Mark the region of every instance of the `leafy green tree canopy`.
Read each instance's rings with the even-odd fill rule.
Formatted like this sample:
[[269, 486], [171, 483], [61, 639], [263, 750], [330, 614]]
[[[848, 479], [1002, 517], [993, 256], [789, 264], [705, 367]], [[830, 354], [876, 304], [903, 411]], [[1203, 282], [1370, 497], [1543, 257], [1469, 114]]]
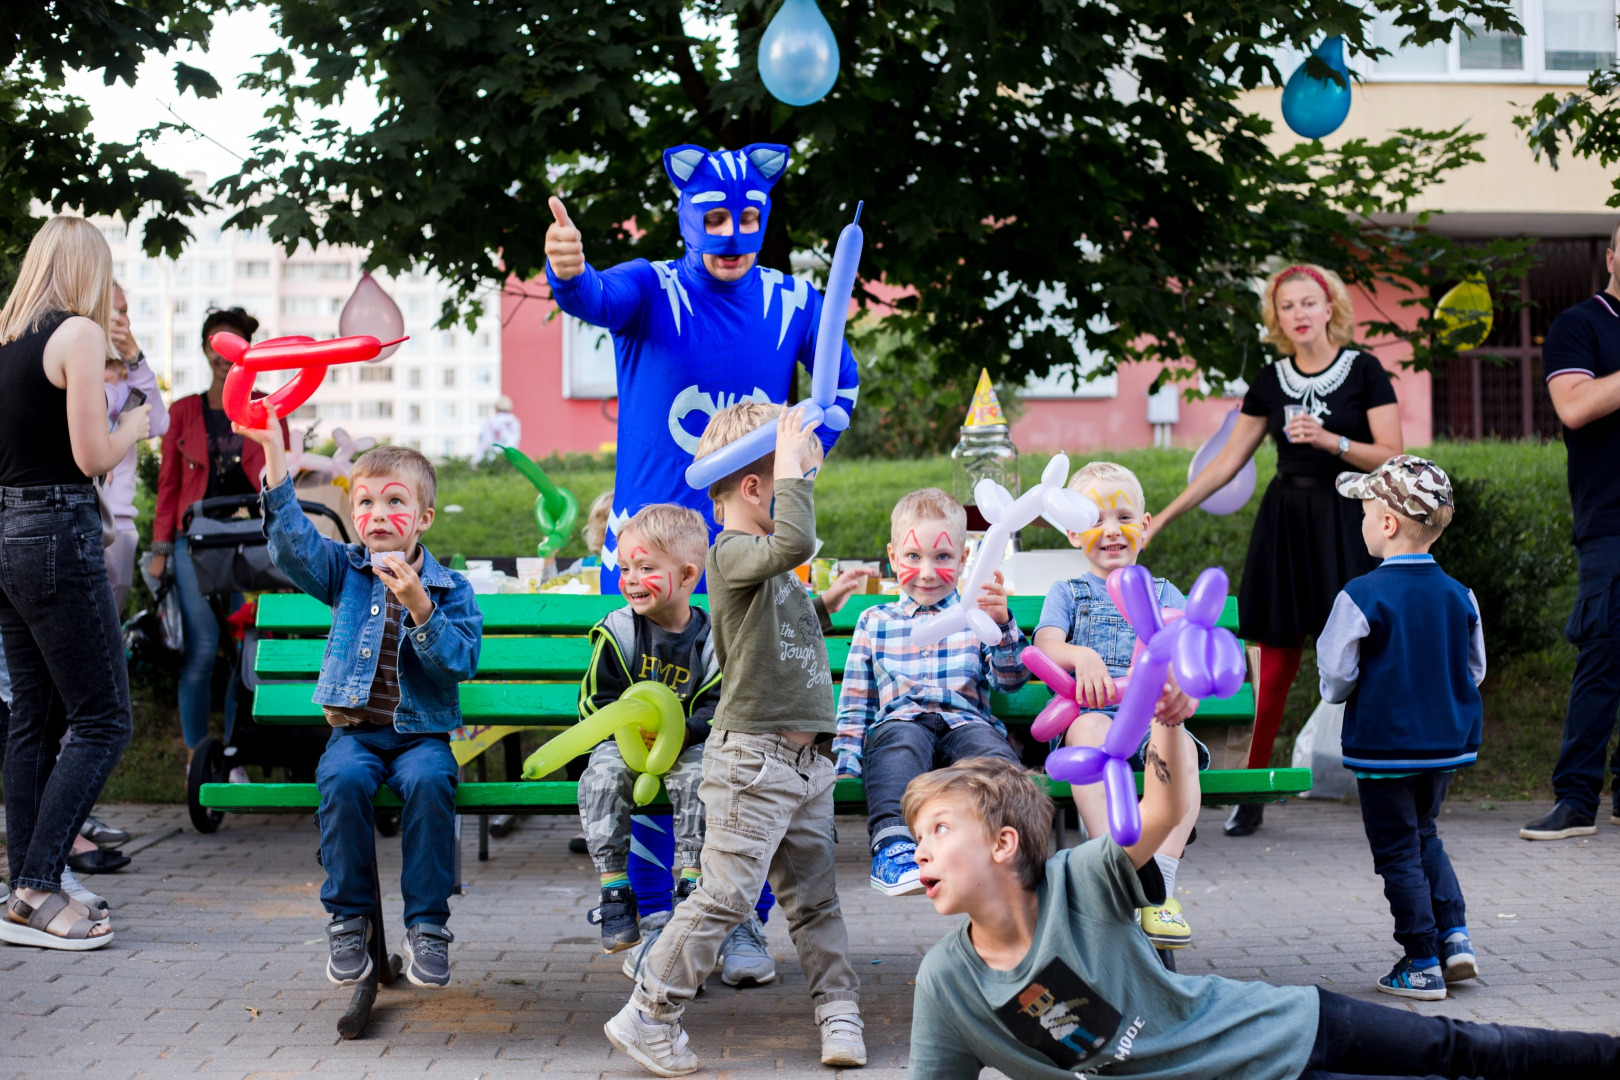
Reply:
[[[768, 97], [756, 73], [757, 43], [776, 6], [772, 0], [280, 0], [278, 28], [288, 42], [246, 81], [277, 98], [253, 159], [214, 189], [284, 243], [327, 241], [368, 247], [372, 265], [398, 271], [425, 264], [453, 284], [464, 303], [512, 273], [525, 280], [542, 271], [548, 195], [562, 195], [598, 267], [636, 256], [669, 258], [680, 243], [660, 151], [682, 141], [733, 148], [758, 140], [792, 144], [794, 174], [776, 186], [764, 264], [786, 269], [791, 250], [826, 251], [858, 200], [866, 200], [864, 274], [910, 289], [888, 326], [946, 375], [985, 367], [1010, 380], [1075, 364], [1074, 334], [1113, 360], [1189, 357], [1214, 384], [1254, 371], [1262, 357], [1254, 280], [1277, 259], [1323, 261], [1359, 283], [1401, 279], [1424, 288], [1482, 271], [1492, 280], [1523, 270], [1512, 246], [1464, 249], [1422, 228], [1374, 225], [1371, 214], [1401, 214], [1437, 176], [1479, 158], [1474, 134], [1404, 130], [1385, 141], [1272, 150], [1269, 125], [1243, 108], [1242, 91], [1283, 81], [1273, 56], [1342, 33], [1352, 53], [1372, 53], [1370, 19], [1392, 11], [1415, 43], [1447, 39], [1465, 25], [1516, 30], [1507, 0], [1255, 0], [1116, 0], [1107, 4], [1060, 0], [821, 0], [844, 58], [839, 82], [821, 103], [795, 110]], [[382, 109], [369, 131], [300, 120], [300, 109], [337, 100], [358, 79], [373, 86]], [[1382, 324], [1412, 341], [1420, 365], [1444, 353], [1426, 319], [1414, 330]], [[735, 66], [704, 28], [735, 26]], [[311, 148], [280, 149], [295, 134]]]

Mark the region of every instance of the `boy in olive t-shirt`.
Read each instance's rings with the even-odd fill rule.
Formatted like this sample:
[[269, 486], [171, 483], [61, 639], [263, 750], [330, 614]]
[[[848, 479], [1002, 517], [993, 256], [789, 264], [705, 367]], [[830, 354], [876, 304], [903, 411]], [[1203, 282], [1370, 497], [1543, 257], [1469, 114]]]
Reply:
[[751, 911], [767, 877], [781, 902], [814, 1002], [824, 1064], [843, 1067], [865, 1065], [857, 976], [848, 959], [848, 940], [836, 890], [833, 841], [833, 764], [817, 747], [835, 733], [830, 667], [823, 636], [828, 614], [848, 596], [853, 577], [813, 602], [793, 571], [815, 552], [813, 481], [822, 450], [800, 409], [746, 401], [714, 414], [695, 453], [700, 459], [767, 423], [776, 423], [776, 451], [710, 486], [721, 531], [706, 562], [713, 641], [725, 679], [703, 757], [700, 793], [707, 820], [698, 886], [644, 956], [632, 1000], [603, 1028], [611, 1043], [659, 1076], [679, 1076], [700, 1068], [679, 1022], [685, 1007], [714, 968], [722, 941]]
[[975, 1080], [986, 1066], [1021, 1080], [1067, 1080], [1096, 1074], [1174, 1080], [1198, 1076], [1260, 1080], [1337, 1080], [1348, 1075], [1596, 1078], [1618, 1075], [1620, 1040], [1607, 1035], [1464, 1022], [1366, 1003], [1310, 986], [1284, 986], [1167, 972], [1135, 922], [1137, 908], [1163, 900], [1163, 881], [1152, 853], [1194, 802], [1181, 777], [1192, 775], [1193, 741], [1180, 727], [1154, 721], [1147, 754], [1141, 836], [1127, 849], [1106, 836], [1051, 855], [1052, 800], [1026, 770], [1000, 759], [973, 758], [919, 777], [908, 786], [902, 810], [916, 837], [920, 879], [939, 914], [968, 917], [928, 952], [917, 974], [908, 1075], [911, 1080]]

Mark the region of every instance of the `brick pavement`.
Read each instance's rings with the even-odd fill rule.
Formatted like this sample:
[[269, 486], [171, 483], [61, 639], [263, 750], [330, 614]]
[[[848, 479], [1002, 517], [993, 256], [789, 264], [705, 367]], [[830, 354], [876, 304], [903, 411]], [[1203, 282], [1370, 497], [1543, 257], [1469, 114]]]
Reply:
[[[466, 895], [454, 900], [453, 986], [444, 991], [384, 990], [367, 1039], [341, 1043], [333, 1027], [350, 994], [326, 983], [315, 831], [307, 817], [233, 818], [213, 837], [183, 830], [142, 851], [127, 872], [90, 879], [113, 902], [117, 941], [85, 955], [0, 947], [0, 1077], [358, 1077], [555, 1075], [565, 1077], [637, 1077], [644, 1074], [609, 1049], [599, 1027], [625, 1000], [630, 987], [583, 917], [596, 898], [589, 861], [565, 850], [574, 822], [532, 817], [479, 865], [472, 828], [464, 840]], [[1267, 828], [1245, 841], [1221, 837], [1218, 812], [1207, 810], [1177, 886], [1199, 939], [1180, 959], [1183, 972], [1318, 985], [1391, 1004], [1367, 988], [1395, 959], [1388, 916], [1354, 808], [1297, 801], [1268, 811]], [[1485, 976], [1441, 1004], [1411, 1007], [1466, 1018], [1620, 1031], [1620, 934], [1611, 918], [1620, 829], [1606, 825], [1590, 840], [1530, 845], [1515, 838], [1517, 827], [1542, 808], [1510, 803], [1492, 811], [1461, 803], [1447, 810], [1442, 829], [1471, 905], [1470, 921]], [[868, 1080], [899, 1080], [907, 1058], [911, 984], [921, 955], [949, 926], [922, 898], [888, 900], [865, 886], [864, 831], [857, 819], [840, 819], [839, 871], [867, 1024]], [[802, 974], [779, 922], [768, 929], [781, 976], [769, 987], [736, 992], [714, 980], [689, 1011], [688, 1030], [711, 1075], [824, 1077]], [[185, 821], [180, 807], [105, 807], [102, 817], [153, 837]], [[398, 876], [398, 841], [381, 840], [384, 880]], [[392, 920], [400, 917], [397, 886], [386, 889]]]

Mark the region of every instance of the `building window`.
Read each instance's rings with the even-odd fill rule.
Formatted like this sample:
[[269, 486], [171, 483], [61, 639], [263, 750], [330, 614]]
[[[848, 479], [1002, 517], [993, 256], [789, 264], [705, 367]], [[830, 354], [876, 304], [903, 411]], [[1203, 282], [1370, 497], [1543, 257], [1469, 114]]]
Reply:
[[138, 346], [142, 352], [150, 356], [154, 346], [154, 337], [150, 334], [141, 334], [136, 336]]
[[184, 315], [188, 313], [188, 299], [183, 298], [175, 298], [172, 304], [174, 315]]
[[183, 387], [187, 384], [189, 371], [187, 369], [179, 368], [174, 371], [172, 386], [175, 390]]
[[352, 263], [345, 262], [290, 262], [283, 265], [282, 276], [284, 280], [303, 281], [318, 281], [345, 280], [352, 276]]
[[386, 365], [367, 365], [358, 369], [358, 382], [389, 383], [393, 381], [394, 375], [392, 366]]
[[1488, 31], [1475, 21], [1468, 24], [1473, 33], [1419, 47], [1400, 45], [1409, 30], [1395, 24], [1395, 13], [1381, 12], [1374, 14], [1371, 43], [1393, 53], [1374, 64], [1359, 62], [1362, 74], [1375, 81], [1427, 81], [1580, 83], [1590, 71], [1609, 66], [1616, 56], [1617, 26], [1617, 0], [1515, 0], [1510, 9], [1525, 30], [1525, 35]]
[[352, 418], [352, 406], [348, 403], [325, 403], [317, 406], [317, 414], [320, 419], [334, 421], [346, 421]]
[[324, 381], [325, 385], [339, 386], [348, 383], [348, 368], [334, 365], [328, 368]]
[[458, 411], [457, 402], [441, 402], [440, 409], [440, 419], [446, 421], [454, 421], [458, 419]]
[[1544, 16], [1544, 65], [1549, 70], [1586, 72], [1609, 66], [1615, 58], [1616, 11], [1612, 0], [1542, 0]]
[[413, 424], [419, 424], [422, 420], [422, 409], [420, 404], [413, 403], [408, 406], [407, 418], [409, 422]]
[[126, 242], [126, 228], [121, 225], [105, 225], [100, 228], [109, 245], [119, 245]]
[[224, 264], [216, 261], [212, 261], [205, 264], [205, 280], [209, 283], [218, 283], [225, 280], [225, 269]]
[[156, 309], [156, 304], [154, 299], [149, 297], [143, 297], [138, 300], [136, 305], [138, 317], [145, 318], [150, 318], [154, 317]]
[[484, 419], [490, 416], [492, 412], [492, 406], [486, 403], [478, 405], [477, 410], [477, 418]]
[[407, 368], [407, 386], [413, 388], [420, 388], [422, 385], [422, 370], [417, 367]]
[[127, 267], [126, 263], [119, 261], [115, 261], [113, 265], [113, 269], [115, 281], [120, 283], [126, 278]]
[[142, 282], [152, 282], [156, 276], [153, 265], [149, 262], [142, 261], [138, 266], [137, 277]]
[[612, 338], [607, 331], [564, 314], [563, 336], [563, 397], [573, 399], [605, 399], [617, 396], [615, 359]]
[[489, 386], [492, 381], [492, 371], [490, 368], [481, 366], [475, 370], [475, 381], [478, 386]]
[[268, 260], [244, 260], [236, 262], [236, 276], [244, 278], [269, 278], [270, 264]]
[[294, 411], [288, 419], [310, 420], [318, 418], [318, 407], [312, 404], [305, 404]]
[[453, 455], [455, 448], [454, 438], [446, 437], [442, 441], [442, 452], [444, 456], [448, 456]]
[[329, 302], [328, 298], [316, 296], [285, 296], [281, 298], [280, 309], [282, 315], [303, 316], [317, 316], [329, 313], [331, 305], [335, 300]]
[[488, 350], [492, 344], [492, 336], [490, 332], [486, 330], [480, 332], [478, 336], [478, 347], [482, 350]]
[[189, 335], [177, 332], [172, 335], [171, 347], [174, 355], [179, 356], [187, 354], [189, 344], [191, 340]]
[[447, 388], [452, 388], [456, 386], [456, 370], [452, 367], [445, 367], [442, 372], [443, 382], [443, 386]]
[[394, 413], [393, 401], [368, 401], [360, 403], [359, 418], [366, 419], [393, 418]]

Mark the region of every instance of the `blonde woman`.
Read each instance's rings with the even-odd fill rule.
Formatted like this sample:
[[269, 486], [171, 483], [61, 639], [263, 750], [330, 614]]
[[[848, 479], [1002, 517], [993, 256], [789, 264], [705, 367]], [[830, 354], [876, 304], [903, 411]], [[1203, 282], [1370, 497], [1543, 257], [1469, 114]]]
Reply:
[[[1289, 689], [1299, 668], [1303, 639], [1320, 631], [1342, 586], [1375, 566], [1361, 537], [1361, 506], [1338, 495], [1332, 485], [1339, 471], [1370, 471], [1404, 449], [1397, 397], [1386, 372], [1373, 354], [1349, 345], [1353, 327], [1353, 303], [1340, 277], [1316, 265], [1293, 265], [1270, 276], [1260, 303], [1267, 339], [1283, 356], [1258, 374], [1244, 398], [1241, 415], [1223, 452], [1152, 520], [1150, 536], [1230, 482], [1269, 432], [1278, 447], [1277, 475], [1265, 492], [1257, 514], [1238, 595], [1241, 637], [1262, 647], [1255, 731], [1248, 765], [1267, 768]], [[1260, 805], [1239, 805], [1226, 823], [1227, 835], [1250, 835], [1262, 824]]]
[[[108, 359], [113, 290], [111, 253], [99, 230], [82, 219], [60, 215], [47, 221], [32, 241], [0, 317], [0, 633], [12, 679], [12, 711], [3, 765], [11, 891], [0, 926], [0, 941], [79, 951], [105, 946], [113, 937], [105, 908], [92, 909], [61, 891], [62, 872], [70, 846], [131, 736], [128, 682], [119, 624], [103, 554], [102, 526], [91, 478], [113, 469], [149, 430], [148, 404], [130, 409], [109, 434], [103, 372]], [[64, 719], [73, 736], [58, 756], [58, 736]]]

